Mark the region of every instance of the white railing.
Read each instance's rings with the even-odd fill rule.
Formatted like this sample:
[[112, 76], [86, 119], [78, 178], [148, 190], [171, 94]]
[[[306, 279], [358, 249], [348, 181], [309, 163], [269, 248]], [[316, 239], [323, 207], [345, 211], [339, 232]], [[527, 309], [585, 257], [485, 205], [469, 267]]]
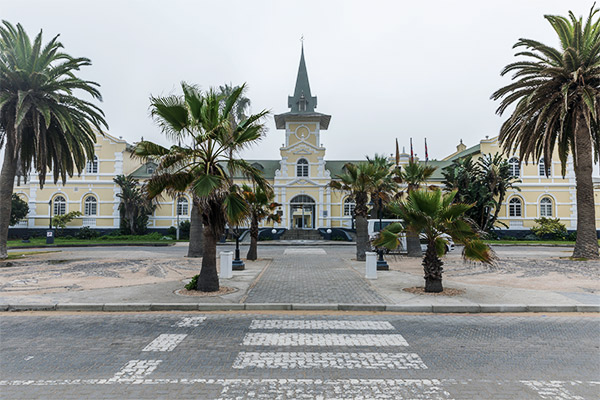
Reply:
[[510, 220], [509, 223], [509, 227], [523, 227], [523, 220]]
[[14, 226], [14, 227], [19, 228], [27, 228], [28, 226], [28, 221], [29, 220], [25, 219], [17, 222]]
[[96, 218], [94, 218], [84, 217], [83, 220], [82, 226], [87, 227], [96, 227]]

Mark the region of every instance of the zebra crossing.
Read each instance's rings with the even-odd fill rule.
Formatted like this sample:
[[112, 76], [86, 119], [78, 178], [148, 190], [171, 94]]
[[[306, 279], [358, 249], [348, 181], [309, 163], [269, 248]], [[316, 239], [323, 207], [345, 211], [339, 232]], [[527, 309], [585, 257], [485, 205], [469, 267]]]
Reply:
[[[210, 316], [183, 316], [169, 323], [165, 331], [137, 348], [132, 357], [113, 374], [90, 379], [38, 380], [0, 381], [0, 387], [15, 386], [147, 385], [165, 385], [181, 387], [196, 385], [199, 391], [214, 391], [218, 394], [205, 397], [225, 400], [240, 399], [436, 399], [442, 400], [471, 398], [478, 388], [494, 387], [502, 393], [517, 393], [513, 398], [580, 400], [587, 398], [577, 394], [600, 390], [600, 382], [584, 381], [530, 380], [432, 379], [439, 366], [430, 367], [401, 333], [390, 321], [352, 318], [341, 319], [267, 318], [245, 318], [238, 327], [243, 328], [232, 338], [235, 343], [227, 345], [231, 352], [225, 367], [232, 369], [220, 376], [201, 372], [196, 375], [183, 377], [169, 373], [182, 343], [190, 345], [202, 340], [202, 332], [221, 324]], [[202, 330], [195, 330], [203, 324]]]

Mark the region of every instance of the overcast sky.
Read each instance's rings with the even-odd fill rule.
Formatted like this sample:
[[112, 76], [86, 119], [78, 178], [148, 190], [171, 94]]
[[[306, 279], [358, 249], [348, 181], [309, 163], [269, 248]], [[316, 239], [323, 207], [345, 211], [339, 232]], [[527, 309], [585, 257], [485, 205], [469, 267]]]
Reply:
[[[578, 16], [587, 14], [593, 1], [573, 0], [407, 1], [191, 1], [109, 0], [95, 1], [73, 0], [0, 0], [0, 17], [14, 24], [21, 23], [32, 37], [42, 28], [45, 42], [58, 33], [68, 55], [89, 57], [94, 64], [81, 72], [80, 77], [100, 82], [110, 134], [134, 142], [143, 138], [168, 144], [148, 115], [149, 96], [179, 93], [181, 80], [200, 85], [204, 89], [231, 82], [236, 85], [246, 82], [254, 113], [266, 108], [274, 114], [287, 112], [287, 96], [293, 93], [300, 55], [300, 37], [304, 35], [305, 54], [312, 94], [318, 96], [318, 112], [333, 115], [329, 129], [322, 132], [321, 142], [327, 148], [326, 159], [360, 159], [375, 153], [393, 154], [395, 137], [408, 149], [409, 137], [413, 137], [415, 153], [423, 155], [423, 139], [427, 138], [430, 158], [442, 158], [453, 151], [461, 138], [468, 147], [487, 136], [496, 136], [505, 117], [495, 115], [496, 104], [489, 99], [491, 93], [510, 81], [499, 76], [502, 67], [514, 61], [513, 44], [521, 37], [535, 39], [558, 47], [558, 39], [543, 14], [566, 15], [570, 9]], [[272, 114], [267, 121], [268, 135], [257, 145], [245, 152], [247, 158], [278, 159], [284, 133], [275, 129]]]

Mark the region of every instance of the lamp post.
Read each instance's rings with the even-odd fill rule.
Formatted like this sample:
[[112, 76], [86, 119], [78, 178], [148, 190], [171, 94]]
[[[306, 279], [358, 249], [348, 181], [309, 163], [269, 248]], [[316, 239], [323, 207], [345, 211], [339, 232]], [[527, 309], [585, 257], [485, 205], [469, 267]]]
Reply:
[[179, 216], [179, 204], [180, 198], [181, 197], [177, 196], [176, 201], [176, 240], [179, 240], [180, 238]]
[[54, 242], [54, 232], [52, 228], [52, 199], [50, 199], [48, 205], [49, 203], [49, 228], [46, 234], [46, 244], [53, 244]]
[[232, 262], [232, 269], [237, 271], [246, 269], [245, 268], [245, 263], [240, 258], [239, 239], [240, 235], [239, 232], [239, 228], [236, 224], [236, 228], [233, 231], [235, 236], [236, 242], [235, 254], [235, 258]]
[[[389, 270], [389, 266], [388, 264], [384, 259], [383, 255], [384, 251], [382, 247], [377, 247], [378, 258], [377, 263], [377, 270]], [[383, 231], [382, 230], [382, 214], [383, 209], [381, 196], [378, 200], [379, 205], [378, 209], [379, 223], [379, 232]]]

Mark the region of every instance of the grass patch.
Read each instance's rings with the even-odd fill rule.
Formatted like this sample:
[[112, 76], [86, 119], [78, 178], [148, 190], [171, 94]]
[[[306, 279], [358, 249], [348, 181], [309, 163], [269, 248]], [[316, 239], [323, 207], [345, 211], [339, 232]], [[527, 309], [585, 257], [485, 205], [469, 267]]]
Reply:
[[515, 245], [526, 244], [546, 244], [571, 245], [575, 245], [575, 241], [553, 240], [486, 240], [485, 243], [493, 245], [494, 244], [511, 244]]
[[[70, 245], [102, 245], [111, 244], [115, 245], [126, 244], [146, 244], [169, 243], [174, 243], [179, 241], [173, 240], [163, 240], [141, 239], [124, 240], [116, 239], [105, 239], [101, 240], [97, 239], [75, 239], [55, 238], [53, 246]], [[24, 243], [20, 240], [9, 240], [7, 244], [8, 248], [21, 247], [37, 247], [46, 245], [46, 238], [32, 238], [29, 243]]]

